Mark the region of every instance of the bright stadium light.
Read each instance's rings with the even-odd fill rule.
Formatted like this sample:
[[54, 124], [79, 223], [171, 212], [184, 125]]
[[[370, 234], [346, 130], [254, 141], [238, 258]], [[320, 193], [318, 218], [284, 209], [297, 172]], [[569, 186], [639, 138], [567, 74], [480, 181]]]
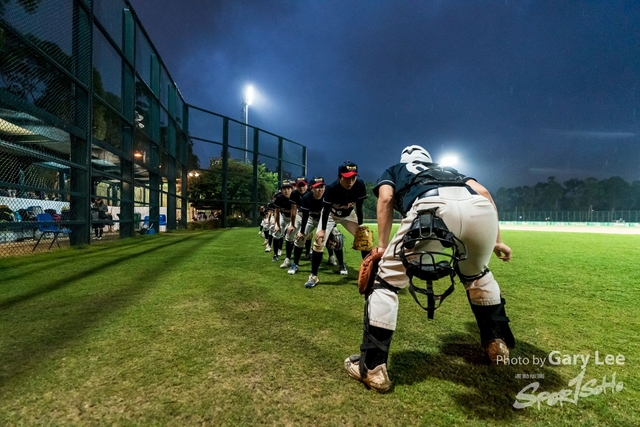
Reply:
[[458, 157], [454, 155], [444, 155], [438, 163], [439, 165], [444, 167], [448, 166], [452, 167], [456, 167], [458, 163]]
[[253, 98], [253, 86], [249, 85], [246, 89], [245, 98], [245, 103], [250, 106], [252, 104]]

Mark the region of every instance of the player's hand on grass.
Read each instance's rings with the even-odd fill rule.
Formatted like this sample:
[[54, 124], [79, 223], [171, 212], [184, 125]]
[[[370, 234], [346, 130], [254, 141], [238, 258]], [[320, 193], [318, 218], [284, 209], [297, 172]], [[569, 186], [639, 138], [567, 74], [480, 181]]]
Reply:
[[503, 243], [496, 243], [493, 251], [499, 259], [503, 260], [503, 261], [507, 262], [511, 259], [512, 251], [510, 247]]
[[320, 242], [324, 241], [325, 235], [325, 230], [318, 230], [316, 233], [315, 238], [316, 242]]

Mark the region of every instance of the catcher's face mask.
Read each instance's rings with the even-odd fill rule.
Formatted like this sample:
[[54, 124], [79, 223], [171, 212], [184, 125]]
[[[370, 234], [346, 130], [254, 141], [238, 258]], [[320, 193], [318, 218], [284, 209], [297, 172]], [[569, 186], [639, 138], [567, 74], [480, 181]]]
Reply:
[[418, 212], [417, 216], [403, 239], [394, 249], [395, 254], [400, 257], [407, 271], [409, 278], [415, 277], [427, 281], [434, 281], [445, 277], [454, 275], [459, 261], [466, 259], [466, 245], [451, 233], [442, 219], [436, 215], [437, 208]]
[[[401, 258], [410, 280], [409, 291], [417, 303], [426, 310], [429, 319], [433, 319], [434, 312], [446, 297], [454, 291], [454, 279], [459, 261], [466, 259], [466, 245], [451, 233], [442, 219], [436, 215], [437, 208], [419, 211], [409, 230], [394, 249], [394, 253]], [[432, 282], [448, 276], [452, 284], [443, 294], [435, 295]], [[414, 276], [427, 282], [426, 289], [416, 287], [413, 283]], [[427, 296], [427, 307], [420, 302], [416, 292]]]

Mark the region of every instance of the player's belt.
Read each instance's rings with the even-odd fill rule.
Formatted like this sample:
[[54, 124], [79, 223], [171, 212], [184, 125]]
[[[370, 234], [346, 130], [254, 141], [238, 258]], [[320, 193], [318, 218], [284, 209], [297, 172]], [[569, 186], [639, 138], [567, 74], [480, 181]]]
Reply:
[[439, 196], [439, 193], [438, 188], [434, 188], [430, 190], [429, 190], [422, 194], [418, 197], [419, 199], [429, 197]]
[[[418, 197], [418, 199], [429, 197], [439, 196], [439, 190], [438, 188], [434, 188], [427, 191]], [[465, 185], [466, 189], [470, 192], [469, 193], [474, 195], [479, 194], [467, 185]]]

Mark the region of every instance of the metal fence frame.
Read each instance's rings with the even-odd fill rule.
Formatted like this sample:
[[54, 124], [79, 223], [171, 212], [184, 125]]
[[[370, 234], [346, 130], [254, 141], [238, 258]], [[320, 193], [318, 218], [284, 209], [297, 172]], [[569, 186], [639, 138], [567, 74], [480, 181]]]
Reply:
[[[222, 190], [220, 197], [201, 201], [221, 206], [220, 226], [225, 227], [229, 226], [229, 205], [234, 204], [251, 204], [251, 214], [246, 225], [257, 226], [260, 220], [258, 212], [260, 204], [266, 205], [270, 200], [261, 199], [258, 195], [258, 166], [268, 159], [276, 163], [275, 170], [278, 182], [284, 179], [294, 179], [298, 176], [307, 176], [307, 154], [305, 146], [276, 134], [223, 115], [216, 113], [194, 105], [187, 105], [189, 117], [194, 126], [197, 125], [193, 110], [212, 118], [216, 118], [220, 125], [219, 129], [207, 128], [206, 135], [198, 135], [190, 131], [189, 137], [190, 141], [197, 141], [220, 149], [222, 168]], [[251, 177], [253, 189], [250, 200], [235, 200], [230, 198], [228, 194], [229, 171], [228, 167], [232, 149], [240, 161], [244, 158], [252, 167]], [[235, 146], [231, 143], [230, 124], [235, 124], [239, 134], [248, 140], [251, 134], [251, 143], [246, 142]], [[261, 142], [268, 135], [277, 141], [277, 153], [270, 153], [264, 148]], [[285, 158], [284, 150], [286, 144], [299, 150], [300, 157]], [[216, 135], [220, 136], [222, 140], [217, 140]], [[208, 168], [200, 168], [201, 171]]]

